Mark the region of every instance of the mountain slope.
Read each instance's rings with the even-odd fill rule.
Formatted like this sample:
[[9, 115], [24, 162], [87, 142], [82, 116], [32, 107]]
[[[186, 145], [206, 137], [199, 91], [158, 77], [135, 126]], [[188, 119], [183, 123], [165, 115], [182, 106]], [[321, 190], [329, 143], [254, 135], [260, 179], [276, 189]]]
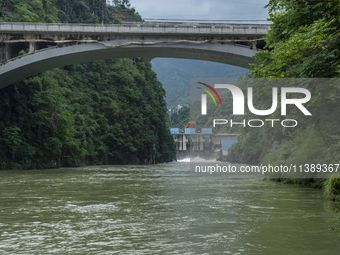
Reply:
[[[167, 110], [164, 98], [165, 92], [148, 62], [138, 59], [124, 59], [102, 60], [68, 66], [51, 70], [15, 83], [0, 90], [0, 169], [14, 169], [47, 168], [100, 164], [139, 164], [171, 161], [175, 156], [175, 145], [166, 123]], [[118, 18], [108, 14], [110, 10], [123, 14], [118, 17], [125, 17], [130, 15], [130, 19], [137, 20], [142, 19], [134, 10], [122, 5], [115, 7], [107, 7], [104, 0], [10, 0], [0, 2], [0, 21], [27, 22], [119, 22]]]
[[157, 74], [157, 76], [166, 91], [166, 101], [168, 107], [173, 107], [179, 104], [184, 105], [190, 105], [190, 78], [218, 78], [222, 77], [227, 78], [237, 78], [248, 72], [248, 69], [214, 62], [185, 59], [163, 58], [156, 58], [152, 60], [152, 68]]

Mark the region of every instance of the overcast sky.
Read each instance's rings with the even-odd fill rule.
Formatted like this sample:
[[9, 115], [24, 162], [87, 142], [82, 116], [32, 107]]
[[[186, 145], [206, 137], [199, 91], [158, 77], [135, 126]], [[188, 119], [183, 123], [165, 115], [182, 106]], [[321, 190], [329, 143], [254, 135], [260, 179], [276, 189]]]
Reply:
[[270, 0], [130, 0], [131, 6], [136, 8], [139, 13], [146, 20], [151, 18], [156, 19], [174, 19], [197, 20], [265, 20], [268, 16], [268, 12], [264, 7]]

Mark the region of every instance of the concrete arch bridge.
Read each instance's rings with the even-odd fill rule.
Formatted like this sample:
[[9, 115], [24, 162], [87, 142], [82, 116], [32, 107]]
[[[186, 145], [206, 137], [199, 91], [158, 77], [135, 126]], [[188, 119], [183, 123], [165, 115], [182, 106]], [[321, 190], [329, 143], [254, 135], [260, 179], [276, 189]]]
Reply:
[[[81, 24], [0, 23], [1, 62], [0, 71], [0, 89], [14, 82], [47, 70], [72, 64], [101, 59], [132, 57], [145, 57], [149, 59], [160, 57], [182, 58], [212, 61], [248, 68], [253, 61], [252, 56], [264, 47], [263, 36], [268, 33], [269, 25], [257, 24], [191, 23], [144, 22], [140, 23], [134, 22], [115, 25]], [[19, 52], [23, 53], [22, 49], [27, 53], [19, 56]]]

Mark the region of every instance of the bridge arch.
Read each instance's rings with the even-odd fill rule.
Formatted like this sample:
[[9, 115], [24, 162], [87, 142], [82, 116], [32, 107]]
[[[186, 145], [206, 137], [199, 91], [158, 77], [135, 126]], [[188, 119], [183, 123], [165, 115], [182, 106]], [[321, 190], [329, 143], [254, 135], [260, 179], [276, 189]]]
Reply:
[[252, 56], [258, 51], [238, 44], [223, 44], [207, 42], [194, 43], [173, 41], [169, 40], [166, 43], [153, 40], [149, 42], [145, 40], [116, 40], [106, 42], [86, 43], [69, 46], [50, 48], [30, 53], [16, 58], [0, 67], [0, 88], [4, 87], [28, 77], [51, 69], [78, 63], [92, 61], [101, 59], [122, 58], [142, 57], [151, 58], [159, 57], [180, 58], [213, 61], [237, 66], [245, 68], [249, 68], [249, 63], [253, 62]]

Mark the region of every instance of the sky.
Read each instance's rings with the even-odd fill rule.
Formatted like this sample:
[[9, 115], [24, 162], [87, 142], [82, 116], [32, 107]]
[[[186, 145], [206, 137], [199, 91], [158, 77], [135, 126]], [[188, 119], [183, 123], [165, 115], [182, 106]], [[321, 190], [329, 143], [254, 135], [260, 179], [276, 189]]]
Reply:
[[[130, 0], [131, 6], [136, 8], [137, 12], [141, 15], [144, 20], [153, 19], [199, 20], [266, 20], [268, 17], [268, 11], [264, 7], [270, 0]], [[268, 23], [259, 21], [258, 23]]]

